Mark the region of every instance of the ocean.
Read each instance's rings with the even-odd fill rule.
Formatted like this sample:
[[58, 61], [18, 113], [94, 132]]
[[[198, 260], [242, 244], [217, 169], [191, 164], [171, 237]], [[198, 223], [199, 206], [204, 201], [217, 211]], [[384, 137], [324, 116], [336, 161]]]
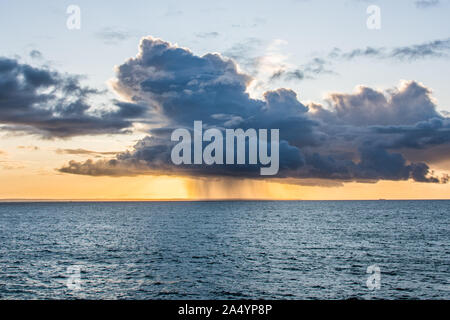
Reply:
[[450, 299], [450, 201], [221, 201], [187, 202], [106, 202], [0, 203], [0, 299]]

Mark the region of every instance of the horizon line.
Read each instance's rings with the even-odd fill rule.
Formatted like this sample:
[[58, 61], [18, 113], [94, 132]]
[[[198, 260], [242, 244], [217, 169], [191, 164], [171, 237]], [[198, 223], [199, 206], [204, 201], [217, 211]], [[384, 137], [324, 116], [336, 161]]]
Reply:
[[374, 199], [272, 199], [250, 198], [199, 198], [195, 199], [173, 198], [149, 199], [142, 198], [120, 199], [107, 199], [103, 198], [83, 199], [60, 199], [32, 198], [28, 199], [24, 198], [11, 198], [7, 199], [0, 199], [0, 203], [42, 202], [216, 202], [261, 201], [293, 202], [298, 201], [450, 201], [450, 198], [416, 198], [412, 199], [404, 198], [392, 198], [388, 199], [384, 198]]

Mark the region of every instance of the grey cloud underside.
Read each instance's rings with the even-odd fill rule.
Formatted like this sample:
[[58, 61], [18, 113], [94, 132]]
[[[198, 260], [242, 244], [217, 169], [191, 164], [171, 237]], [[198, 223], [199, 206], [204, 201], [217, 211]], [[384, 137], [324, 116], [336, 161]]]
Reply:
[[80, 76], [62, 74], [45, 68], [38, 68], [25, 64], [21, 64], [17, 60], [0, 57], [0, 127], [4, 130], [32, 133], [49, 138], [58, 137], [62, 138], [79, 135], [117, 133], [124, 133], [133, 126], [133, 119], [141, 117], [145, 114], [147, 107], [131, 103], [118, 102], [112, 102], [113, 109], [107, 110], [93, 108], [88, 101], [90, 97], [101, 94], [98, 90], [80, 85]]
[[430, 169], [426, 155], [419, 161], [410, 161], [404, 154], [437, 146], [450, 147], [450, 119], [437, 112], [429, 89], [419, 83], [412, 81], [404, 83], [401, 87], [384, 92], [361, 86], [356, 92], [349, 94], [334, 93], [330, 95], [326, 105], [314, 104], [306, 105], [300, 102], [295, 92], [288, 89], [281, 89], [265, 92], [263, 99], [252, 99], [245, 91], [251, 78], [239, 72], [234, 62], [216, 54], [209, 54], [199, 57], [186, 49], [174, 46], [161, 40], [148, 37], [141, 41], [139, 54], [118, 67], [114, 89], [127, 97], [136, 104], [148, 106], [164, 120], [164, 124], [159, 128], [151, 130], [151, 135], [138, 142], [132, 150], [118, 154], [113, 159], [91, 160], [83, 162], [72, 161], [59, 171], [74, 174], [119, 176], [149, 174], [169, 174], [199, 177], [240, 177], [259, 178], [259, 165], [173, 165], [170, 156], [174, 143], [169, 140], [173, 129], [182, 127], [192, 130], [193, 120], [202, 120], [205, 130], [212, 127], [224, 130], [228, 128], [280, 128], [280, 171], [274, 178], [297, 183], [312, 179], [324, 179], [342, 181], [414, 180], [419, 182], [444, 183], [449, 179], [445, 176], [437, 178]]

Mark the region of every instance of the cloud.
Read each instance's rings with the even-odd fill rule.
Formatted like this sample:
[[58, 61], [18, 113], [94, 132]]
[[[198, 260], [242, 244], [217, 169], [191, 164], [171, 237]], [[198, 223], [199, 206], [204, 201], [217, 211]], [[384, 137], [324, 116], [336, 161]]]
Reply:
[[351, 94], [333, 93], [329, 94], [327, 101], [331, 111], [321, 110], [323, 117], [327, 117], [327, 121], [333, 121], [339, 124], [345, 124], [357, 126], [382, 125], [399, 125], [401, 124], [412, 125], [421, 121], [436, 118], [443, 118], [436, 110], [436, 106], [431, 97], [431, 90], [421, 84], [414, 81], [404, 81], [399, 88], [392, 90], [387, 95], [383, 92], [364, 86], [359, 86], [356, 92]]
[[316, 57], [310, 61], [304, 64], [298, 68], [293, 67], [285, 69], [281, 69], [276, 71], [271, 75], [270, 80], [272, 81], [281, 79], [287, 81], [294, 81], [292, 80], [301, 81], [307, 79], [316, 79], [318, 75], [331, 74], [337, 74], [326, 66], [330, 64], [330, 63], [324, 59]]
[[109, 109], [93, 107], [89, 102], [90, 97], [103, 93], [95, 89], [81, 85], [79, 76], [64, 74], [45, 68], [34, 67], [27, 64], [22, 64], [16, 60], [0, 57], [0, 125], [5, 130], [35, 134], [48, 138], [58, 137], [63, 138], [82, 135], [117, 133], [127, 132], [132, 126], [134, 120], [145, 115], [146, 107], [137, 104], [113, 101]]
[[359, 58], [366, 58], [382, 60], [389, 60], [405, 62], [413, 62], [419, 60], [433, 58], [448, 58], [450, 51], [450, 38], [438, 39], [432, 41], [421, 43], [395, 47], [372, 47], [358, 48], [347, 51], [337, 48], [332, 49], [329, 53], [322, 56], [319, 55], [300, 65], [293, 65], [288, 62], [288, 56], [279, 48], [287, 42], [278, 39], [268, 45], [259, 39], [255, 38], [250, 38], [242, 42], [236, 44], [224, 52], [224, 55], [231, 58], [236, 61], [250, 74], [255, 78], [251, 86], [256, 89], [267, 88], [267, 83], [273, 83], [280, 80], [289, 81], [300, 81], [317, 79], [321, 75], [334, 75], [338, 74], [332, 68], [334, 63], [345, 61], [352, 61]]
[[30, 145], [31, 146], [25, 146], [19, 145], [21, 146], [17, 146], [17, 149], [28, 150], [36, 151], [39, 150], [39, 147]]
[[254, 70], [258, 62], [258, 59], [263, 49], [264, 42], [258, 38], [252, 37], [244, 40], [235, 44], [228, 49], [223, 52], [224, 56], [231, 58], [239, 63], [243, 67], [247, 70]]
[[437, 6], [441, 3], [440, 2], [439, 0], [418, 0], [413, 3], [419, 8], [428, 8]]
[[402, 60], [414, 60], [421, 59], [429, 57], [447, 57], [450, 50], [450, 38], [446, 38], [448, 39], [436, 40], [421, 44], [414, 45], [394, 48], [389, 55], [393, 58], [396, 58]]
[[330, 74], [335, 74], [335, 72], [329, 69], [330, 61], [320, 57], [316, 57], [299, 66], [289, 63], [289, 56], [284, 53], [282, 47], [288, 43], [282, 39], [277, 39], [267, 44], [256, 38], [250, 38], [242, 42], [236, 44], [224, 52], [224, 55], [233, 59], [248, 72], [254, 77], [252, 86], [257, 88], [264, 87], [266, 83], [282, 80], [287, 81], [302, 81], [306, 79], [316, 79], [319, 75]]
[[17, 170], [24, 169], [26, 166], [20, 162], [16, 161], [0, 161], [0, 167], [4, 170]]
[[305, 75], [303, 71], [299, 69], [288, 71], [281, 69], [272, 74], [270, 78], [271, 81], [278, 80], [278, 79], [293, 80], [301, 80], [305, 79]]
[[199, 33], [195, 33], [196, 37], [206, 39], [211, 38], [215, 38], [219, 36], [219, 33], [217, 32], [201, 32]]
[[338, 48], [333, 49], [328, 55], [328, 59], [335, 59], [352, 60], [356, 58], [363, 57], [379, 59], [392, 59], [402, 61], [415, 61], [421, 59], [437, 57], [448, 57], [450, 50], [450, 38], [439, 39], [423, 43], [390, 48], [382, 47], [370, 47], [353, 49], [353, 50], [345, 52]]
[[115, 29], [116, 28], [107, 27], [109, 28], [104, 28], [95, 34], [97, 38], [101, 39], [106, 44], [116, 44], [119, 42], [127, 40], [132, 36], [130, 32], [125, 30]]
[[245, 92], [246, 85], [250, 82], [251, 78], [244, 74], [239, 73], [234, 62], [223, 58], [217, 54], [208, 54], [202, 57], [195, 56], [187, 49], [176, 47], [157, 39], [146, 38], [141, 41], [140, 50], [138, 56], [117, 67], [117, 79], [112, 84], [113, 88], [123, 96], [136, 103], [145, 104], [162, 116], [166, 121], [180, 125], [192, 124], [193, 120], [206, 119], [212, 124], [216, 124], [220, 122], [211, 116], [226, 110], [228, 114], [240, 114], [244, 112], [247, 118], [261, 107], [261, 102], [250, 100]]
[[105, 152], [95, 151], [79, 148], [77, 149], [57, 149], [54, 151], [58, 154], [59, 154], [80, 155], [85, 156], [87, 155], [96, 157], [107, 156], [112, 156], [118, 154], [118, 152]]
[[[414, 0], [414, 5], [418, 8], [424, 8], [424, 9], [437, 6], [441, 4], [441, 1], [439, 0]], [[364, 2], [370, 2], [370, 0], [357, 0], [355, 1]], [[297, 0], [300, 1], [302, 0]], [[304, 0], [306, 1], [308, 0]]]
[[43, 57], [41, 52], [37, 50], [32, 50], [29, 54], [31, 58], [36, 59], [42, 59], [42, 57]]
[[90, 160], [82, 162], [72, 161], [58, 170], [66, 173], [90, 175], [127, 176], [150, 174], [170, 174], [194, 177], [259, 178], [259, 165], [172, 165], [170, 154], [174, 143], [170, 141], [170, 135], [173, 130], [180, 127], [192, 130], [194, 120], [201, 120], [206, 128], [214, 127], [223, 130], [227, 128], [280, 128], [280, 171], [274, 178], [300, 184], [304, 181], [325, 180], [371, 182], [382, 180], [412, 180], [432, 183], [447, 182], [447, 178], [435, 176], [426, 162], [414, 162], [405, 157], [405, 150], [421, 150], [438, 146], [449, 146], [449, 119], [438, 113], [430, 89], [415, 81], [405, 81], [399, 87], [383, 92], [361, 85], [354, 94], [331, 93], [325, 105], [314, 103], [306, 105], [299, 101], [296, 93], [289, 89], [279, 89], [265, 92], [262, 99], [252, 99], [246, 91], [253, 78], [239, 71], [235, 62], [218, 54], [195, 55], [189, 50], [152, 37], [141, 39], [138, 55], [117, 67], [113, 87], [121, 95], [136, 104], [147, 106], [161, 119], [159, 127], [151, 130], [150, 135], [137, 143], [132, 150], [117, 154], [113, 159], [96, 161]]
[[[363, 48], [358, 48], [347, 51], [337, 48], [332, 49], [329, 53], [323, 56], [317, 56], [299, 67], [291, 66], [288, 69], [285, 65], [281, 65], [279, 69], [274, 71], [269, 80], [273, 81], [281, 79], [288, 81], [295, 80], [308, 80], [315, 79], [321, 75], [327, 75], [338, 74], [331, 68], [335, 62], [352, 61], [360, 58], [364, 58], [382, 60], [390, 60], [404, 62], [411, 62], [433, 58], [448, 58], [450, 51], [450, 38], [445, 38], [422, 43], [388, 48], [389, 47], [374, 47], [370, 46]], [[252, 66], [248, 61], [252, 61], [248, 56], [246, 64]], [[253, 67], [256, 68], [259, 64], [253, 61]], [[243, 57], [236, 60], [242, 61]], [[253, 58], [254, 61], [259, 59]]]

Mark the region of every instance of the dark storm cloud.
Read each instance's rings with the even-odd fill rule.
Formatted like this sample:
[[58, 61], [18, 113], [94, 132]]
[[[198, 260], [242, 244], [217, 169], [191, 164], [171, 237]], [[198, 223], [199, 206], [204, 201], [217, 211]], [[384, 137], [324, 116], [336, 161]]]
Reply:
[[66, 173], [115, 176], [149, 174], [169, 174], [199, 177], [246, 177], [259, 178], [259, 166], [251, 165], [173, 165], [170, 157], [171, 149], [175, 143], [170, 141], [170, 134], [174, 129], [182, 127], [192, 131], [193, 120], [201, 120], [205, 128], [280, 128], [280, 171], [275, 177], [301, 183], [302, 179], [330, 179], [340, 181], [414, 180], [421, 182], [447, 182], [446, 177], [435, 177], [426, 162], [413, 162], [406, 158], [401, 150], [425, 149], [432, 146], [444, 146], [449, 144], [448, 118], [436, 112], [436, 106], [431, 97], [431, 91], [423, 85], [414, 81], [406, 82], [398, 88], [383, 92], [361, 86], [357, 92], [350, 94], [335, 93], [330, 95], [325, 106], [317, 104], [305, 105], [299, 101], [295, 92], [288, 89], [280, 89], [266, 92], [262, 99], [252, 99], [246, 92], [246, 87], [252, 78], [240, 72], [234, 62], [217, 54], [195, 55], [187, 49], [178, 47], [161, 40], [149, 37], [141, 41], [139, 54], [118, 67], [114, 89], [137, 105], [145, 105], [162, 119], [160, 127], [152, 130], [151, 135], [138, 142], [132, 150], [118, 154], [114, 159], [82, 162], [73, 161], [59, 170]]
[[[390, 126], [384, 127], [378, 126], [370, 128], [376, 133], [379, 140], [379, 144], [385, 146], [386, 148], [397, 149], [405, 148], [414, 149], [427, 149], [434, 146], [445, 145], [450, 145], [450, 119], [434, 118], [427, 121], [421, 121], [414, 125], [406, 126]], [[389, 137], [389, 140], [386, 140], [382, 137]]]
[[357, 92], [350, 94], [334, 93], [330, 94], [327, 100], [329, 106], [328, 110], [316, 105], [317, 114], [328, 122], [357, 126], [382, 125], [413, 124], [425, 120], [442, 117], [436, 110], [436, 106], [432, 100], [430, 89], [414, 81], [403, 83], [401, 88], [393, 90], [387, 95], [384, 93], [368, 87], [360, 86]]
[[117, 81], [114, 85], [115, 90], [135, 101], [141, 103], [146, 103], [172, 123], [179, 125], [191, 125], [194, 120], [204, 120], [214, 126], [222, 122], [212, 115], [224, 113], [239, 115], [246, 118], [258, 113], [264, 104], [260, 101], [250, 99], [245, 92], [246, 85], [252, 80], [249, 76], [237, 72], [235, 63], [231, 60], [223, 59], [219, 54], [208, 54], [202, 57], [195, 56], [188, 50], [172, 46], [165, 42], [147, 37], [141, 43], [139, 56], [129, 60], [118, 67], [117, 76]]
[[39, 68], [20, 63], [15, 59], [0, 58], [0, 123], [3, 129], [11, 131], [33, 133], [49, 138], [58, 137], [67, 137], [90, 134], [120, 133], [124, 132], [132, 126], [132, 120], [144, 115], [146, 107], [137, 104], [116, 102], [113, 110], [94, 110], [87, 100], [91, 97], [103, 93], [97, 90], [80, 85], [80, 77], [71, 75], [62, 74], [46, 68]]
[[439, 178], [431, 176], [429, 168], [425, 163], [414, 163], [408, 164], [405, 158], [399, 153], [391, 153], [384, 149], [371, 146], [362, 146], [359, 151], [360, 153], [360, 161], [356, 162], [346, 159], [337, 159], [331, 155], [325, 156], [315, 153], [308, 155], [306, 161], [308, 168], [300, 171], [299, 176], [305, 178], [337, 179], [345, 181], [350, 181], [371, 182], [381, 180], [406, 180], [411, 178], [415, 181], [422, 182], [440, 182]]

